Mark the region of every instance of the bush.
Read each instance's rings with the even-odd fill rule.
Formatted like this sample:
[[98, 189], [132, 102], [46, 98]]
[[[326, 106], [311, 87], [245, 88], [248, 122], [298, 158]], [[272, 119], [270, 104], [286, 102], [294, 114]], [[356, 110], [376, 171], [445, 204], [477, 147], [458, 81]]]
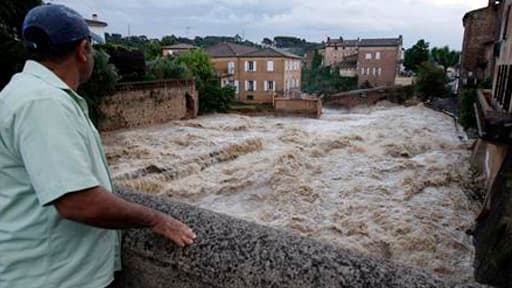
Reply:
[[459, 122], [465, 129], [472, 128], [476, 128], [477, 124], [476, 123], [476, 119], [474, 111], [474, 104], [477, 100], [477, 93], [476, 89], [465, 89], [461, 91], [458, 100]]
[[163, 79], [180, 79], [185, 78], [189, 74], [187, 66], [176, 59], [172, 59], [169, 57], [158, 57], [157, 59], [149, 63], [149, 72], [146, 79], [160, 80]]
[[117, 69], [118, 73], [120, 77], [120, 81], [139, 81], [144, 79], [146, 72], [146, 64], [145, 60], [144, 55], [141, 51], [134, 49], [125, 47], [120, 45], [110, 44], [103, 44], [99, 45], [94, 45], [95, 49], [103, 51], [110, 55], [109, 63], [113, 64]]
[[220, 88], [220, 81], [216, 78], [214, 68], [207, 53], [204, 50], [196, 49], [183, 54], [178, 57], [177, 60], [188, 68], [189, 73], [196, 79], [196, 85], [199, 95], [199, 113], [220, 112], [226, 112], [229, 108], [235, 97], [235, 92], [233, 88], [229, 87]]
[[204, 84], [199, 90], [199, 95], [200, 99], [199, 104], [199, 110], [201, 113], [220, 112], [227, 112], [233, 102], [235, 98], [235, 89], [231, 87], [221, 87], [216, 79], [211, 79]]
[[416, 84], [417, 91], [420, 97], [423, 101], [429, 99], [436, 97], [443, 98], [448, 97], [450, 93], [447, 85], [448, 83], [448, 79], [443, 69], [438, 67], [434, 64], [430, 62], [424, 62], [419, 66], [417, 79]]
[[306, 93], [324, 95], [330, 95], [341, 92], [346, 91], [357, 89], [357, 77], [344, 77], [340, 76], [337, 69], [332, 69], [329, 67], [317, 67], [316, 69], [310, 70], [304, 69], [302, 73], [303, 83], [303, 89]]
[[94, 57], [95, 63], [94, 69], [91, 78], [88, 82], [82, 85], [78, 90], [78, 94], [82, 96], [87, 100], [89, 107], [89, 114], [92, 121], [97, 128], [100, 120], [101, 121], [102, 116], [99, 107], [104, 97], [113, 94], [117, 83], [119, 79], [115, 66], [109, 63], [109, 55], [103, 51], [100, 50], [96, 52]]

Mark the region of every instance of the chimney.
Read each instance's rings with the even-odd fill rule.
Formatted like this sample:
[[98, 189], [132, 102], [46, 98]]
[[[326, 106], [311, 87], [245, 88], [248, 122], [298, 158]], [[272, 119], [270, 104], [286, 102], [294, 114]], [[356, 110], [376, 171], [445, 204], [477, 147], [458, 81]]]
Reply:
[[331, 38], [330, 40], [330, 37], [327, 37], [327, 42], [330, 42]]
[[92, 20], [96, 20], [97, 22], [98, 18], [98, 15], [96, 14], [92, 14]]

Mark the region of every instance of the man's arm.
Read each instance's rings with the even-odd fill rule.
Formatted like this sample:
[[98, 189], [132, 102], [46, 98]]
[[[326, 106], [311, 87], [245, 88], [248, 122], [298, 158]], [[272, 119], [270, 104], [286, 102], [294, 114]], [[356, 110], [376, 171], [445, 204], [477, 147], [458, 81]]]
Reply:
[[111, 193], [100, 186], [93, 188], [66, 194], [53, 202], [59, 214], [64, 218], [97, 227], [109, 229], [120, 229], [131, 228], [150, 227], [154, 233], [161, 235], [168, 238], [181, 247], [192, 244], [196, 236], [189, 227], [177, 220], [165, 214], [138, 204], [131, 203]]

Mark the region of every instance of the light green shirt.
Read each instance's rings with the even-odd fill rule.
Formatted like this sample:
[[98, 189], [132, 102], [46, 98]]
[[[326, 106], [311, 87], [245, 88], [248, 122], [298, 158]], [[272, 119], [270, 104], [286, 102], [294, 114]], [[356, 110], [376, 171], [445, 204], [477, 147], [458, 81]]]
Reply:
[[14, 76], [10, 82], [0, 93], [0, 288], [29, 288], [33, 287], [56, 288], [105, 288], [113, 279], [113, 272], [120, 269], [120, 238], [116, 231], [96, 228], [64, 219], [58, 213], [52, 202], [68, 193], [98, 186], [102, 186], [112, 192], [110, 174], [98, 133], [89, 119], [85, 100], [69, 88], [59, 77], [42, 65], [28, 60], [22, 72]]

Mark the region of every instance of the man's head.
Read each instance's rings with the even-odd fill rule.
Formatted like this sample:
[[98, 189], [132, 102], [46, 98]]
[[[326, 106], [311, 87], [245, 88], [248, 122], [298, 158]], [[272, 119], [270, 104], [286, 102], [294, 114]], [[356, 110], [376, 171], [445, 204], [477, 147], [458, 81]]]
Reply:
[[30, 11], [25, 18], [23, 25], [23, 32], [24, 44], [30, 59], [40, 62], [53, 67], [61, 65], [66, 65], [70, 71], [76, 71], [77, 75], [81, 84], [90, 78], [94, 66], [93, 51], [91, 43], [91, 37], [97, 37], [90, 32], [87, 24], [84, 18], [74, 10], [62, 5], [43, 5], [34, 8]]

